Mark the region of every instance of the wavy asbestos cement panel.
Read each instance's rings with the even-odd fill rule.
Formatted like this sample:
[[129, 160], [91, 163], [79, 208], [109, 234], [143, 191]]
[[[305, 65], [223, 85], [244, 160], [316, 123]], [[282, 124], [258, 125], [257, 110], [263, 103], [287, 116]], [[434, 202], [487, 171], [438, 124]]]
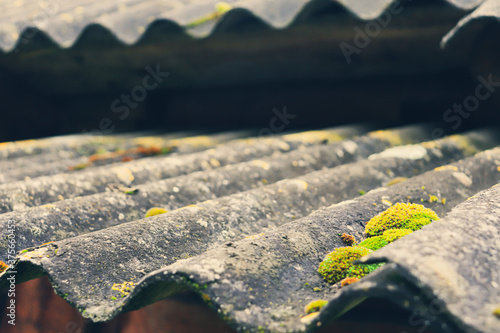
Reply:
[[[142, 1], [138, 0], [105, 1], [87, 0], [68, 1], [50, 0], [43, 2], [35, 0], [14, 1], [0, 0], [0, 6], [3, 10], [0, 16], [0, 49], [11, 50], [25, 29], [35, 27], [46, 34], [62, 47], [70, 47], [80, 35], [89, 25], [96, 23], [105, 27], [122, 41], [130, 44], [140, 39], [149, 24], [156, 20], [167, 19], [186, 29], [187, 34], [197, 37], [208, 36], [217, 24], [216, 6], [219, 0], [200, 0], [196, 1], [180, 0], [163, 1], [157, 0]], [[276, 0], [271, 2], [263, 0], [227, 0], [228, 8], [243, 9], [274, 28], [285, 28], [307, 7], [320, 7], [331, 0]], [[393, 0], [337, 0], [339, 9], [344, 9], [360, 19], [366, 20], [377, 18], [392, 4], [397, 2]], [[465, 10], [470, 10], [480, 4], [483, 0], [447, 0], [448, 3]], [[245, 20], [247, 15], [236, 14], [237, 10], [222, 17], [219, 22], [232, 16], [234, 20]], [[213, 18], [201, 24], [198, 23], [209, 16]]]
[[[318, 321], [306, 322], [300, 320], [305, 304], [316, 298], [331, 299], [337, 287], [325, 283], [317, 272], [318, 263], [334, 248], [345, 246], [340, 236], [343, 232], [352, 234], [359, 240], [363, 239], [364, 223], [387, 208], [387, 204], [408, 201], [422, 204], [436, 211], [439, 216], [444, 216], [455, 206], [481, 190], [491, 187], [500, 181], [500, 151], [497, 147], [446, 167], [441, 167], [392, 186], [379, 188], [356, 198], [318, 210], [300, 219], [295, 219], [270, 229], [263, 225], [257, 232], [256, 213], [262, 214], [258, 221], [266, 221], [289, 211], [288, 207], [304, 208], [304, 202], [313, 203], [317, 187], [304, 181], [290, 180], [177, 210], [167, 214], [125, 224], [102, 231], [44, 245], [21, 253], [12, 269], [17, 269], [19, 282], [48, 274], [57, 293], [62, 295], [86, 317], [96, 322], [105, 321], [125, 311], [136, 309], [187, 289], [194, 289], [219, 310], [225, 319], [241, 330], [260, 331], [260, 327], [275, 332], [314, 330]], [[489, 227], [476, 219], [474, 223], [468, 223], [475, 236], [466, 238], [489, 239]], [[434, 323], [460, 329], [443, 332], [470, 332], [459, 325], [456, 311], [452, 318], [444, 317]], [[321, 323], [326, 323], [344, 310], [347, 302], [340, 302], [341, 306], [320, 314]], [[431, 243], [428, 248], [445, 246], [446, 251], [436, 252], [445, 260], [451, 247], [450, 242], [458, 243], [453, 235], [446, 243]], [[223, 223], [229, 223], [228, 233], [209, 234], [210, 228], [220, 228]], [[243, 239], [230, 234], [237, 229], [252, 236]], [[483, 307], [482, 298], [475, 295], [473, 308]], [[411, 297], [422, 292], [414, 287], [404, 295]], [[362, 163], [381, 163], [381, 155]], [[419, 252], [409, 246], [404, 252], [413, 255]], [[482, 265], [479, 271], [460, 273], [465, 276], [482, 273]], [[439, 284], [431, 286], [431, 293], [441, 291]], [[430, 275], [422, 275], [421, 283], [429, 283]], [[490, 220], [498, 219], [498, 212], [492, 210]], [[471, 260], [464, 262], [467, 267], [476, 267]], [[330, 181], [327, 186], [337, 187], [338, 181]], [[486, 242], [483, 248], [489, 250], [494, 244]], [[1, 278], [2, 284], [9, 274], [8, 270]], [[438, 200], [430, 200], [430, 194], [439, 196]], [[117, 290], [115, 286], [123, 286], [123, 293]], [[145, 266], [155, 265], [153, 272]], [[469, 302], [470, 297], [465, 297], [461, 302]], [[165, 222], [173, 227], [167, 231]], [[340, 179], [355, 179], [344, 175]], [[87, 244], [96, 244], [91, 250]], [[356, 171], [352, 165], [347, 170]], [[466, 245], [457, 249], [469, 249]], [[426, 146], [433, 148], [435, 143]]]

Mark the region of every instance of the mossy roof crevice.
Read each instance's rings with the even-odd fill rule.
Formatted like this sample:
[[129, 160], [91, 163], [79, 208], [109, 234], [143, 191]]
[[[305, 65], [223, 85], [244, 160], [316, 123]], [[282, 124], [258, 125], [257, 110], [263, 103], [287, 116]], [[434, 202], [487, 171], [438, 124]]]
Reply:
[[[500, 237], [500, 185], [496, 185], [475, 195], [455, 207], [445, 218], [409, 235], [389, 246], [361, 259], [360, 261], [370, 263], [383, 261], [389, 263], [385, 269], [394, 276], [393, 280], [407, 279], [412, 286], [401, 285], [397, 287], [408, 290], [415, 287], [423, 292], [430, 304], [436, 304], [434, 308], [420, 304], [423, 318], [445, 317], [433, 320], [450, 324], [443, 332], [476, 332], [491, 333], [498, 332], [500, 323], [493, 313], [500, 297], [500, 280], [499, 267], [500, 249], [497, 244]], [[377, 281], [385, 282], [375, 274], [365, 279], [367, 286], [362, 297], [372, 297], [377, 293], [376, 289]], [[347, 299], [355, 297], [356, 291], [346, 290], [344, 295], [339, 295], [332, 301], [338, 305]], [[411, 302], [411, 298], [404, 298], [405, 301]], [[357, 286], [358, 290], [364, 286]]]

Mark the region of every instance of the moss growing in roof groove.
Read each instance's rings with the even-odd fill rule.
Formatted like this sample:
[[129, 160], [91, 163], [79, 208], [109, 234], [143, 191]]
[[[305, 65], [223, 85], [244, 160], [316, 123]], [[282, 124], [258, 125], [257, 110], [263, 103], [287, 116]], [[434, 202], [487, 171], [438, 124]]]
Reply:
[[348, 270], [352, 267], [352, 263], [362, 257], [373, 252], [369, 249], [359, 246], [354, 246], [352, 247], [344, 247], [338, 248], [326, 256], [324, 260], [320, 263], [318, 271], [321, 276], [328, 282], [333, 284], [341, 280], [346, 277]]
[[320, 311], [328, 302], [328, 301], [320, 299], [312, 301], [305, 306], [304, 311], [307, 314]]
[[421, 218], [410, 221], [402, 228], [400, 229], [409, 229], [413, 231], [416, 231], [420, 229], [424, 226], [431, 223], [431, 222], [435, 220], [430, 220], [427, 218]]
[[121, 292], [121, 296], [123, 297], [129, 294], [130, 292], [134, 287], [134, 283], [130, 281], [126, 281], [122, 283], [117, 283], [113, 284], [112, 289], [112, 290]]
[[378, 263], [376, 264], [364, 264], [354, 265], [348, 269], [347, 274], [346, 274], [348, 278], [355, 278], [359, 279], [368, 274], [372, 272], [384, 264], [385, 263]]
[[411, 229], [392, 229], [384, 231], [384, 232], [382, 236], [386, 242], [390, 243], [407, 235], [413, 232]]
[[384, 231], [392, 229], [410, 229], [414, 231], [418, 230], [425, 225], [439, 219], [436, 213], [430, 209], [418, 204], [397, 203], [378, 215], [374, 217], [366, 224], [365, 231], [369, 236], [380, 236]]
[[365, 247], [371, 250], [375, 251], [387, 245], [388, 243], [383, 236], [376, 236], [374, 237], [368, 238], [363, 241], [358, 245], [364, 247]]
[[371, 237], [366, 239], [358, 245], [367, 248], [371, 250], [375, 251], [387, 245], [392, 242], [409, 234], [413, 232], [411, 229], [392, 229], [384, 231], [383, 235]]
[[152, 208], [151, 208], [147, 211], [145, 216], [146, 218], [157, 215], [163, 214], [168, 212], [168, 211], [162, 208], [158, 207], [154, 207]]

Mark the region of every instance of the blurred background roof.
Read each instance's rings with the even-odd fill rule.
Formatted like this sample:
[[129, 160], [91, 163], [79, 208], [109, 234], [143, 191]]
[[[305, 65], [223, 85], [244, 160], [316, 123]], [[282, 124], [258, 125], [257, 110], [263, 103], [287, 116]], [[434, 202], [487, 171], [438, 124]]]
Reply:
[[[88, 0], [67, 1], [47, 0], [42, 1], [32, 0], [19, 0], [13, 1], [1, 0], [0, 4], [3, 9], [0, 26], [0, 48], [7, 50], [11, 49], [15, 44], [23, 30], [29, 27], [35, 27], [45, 32], [60, 45], [66, 47], [71, 46], [84, 28], [91, 23], [97, 23], [109, 29], [121, 40], [129, 44], [133, 43], [138, 40], [151, 22], [160, 19], [167, 19], [182, 26], [187, 25], [201, 18], [214, 12], [215, 5], [221, 2], [214, 0], [201, 0], [197, 1], [183, 0], [160, 1], [156, 0], [143, 1], [137, 0], [104, 1]], [[225, 2], [232, 7], [246, 9], [268, 24], [276, 28], [282, 28], [288, 26], [306, 6], [312, 2], [321, 5], [326, 1], [296, 0], [276, 0], [271, 2], [263, 0], [229, 0]], [[366, 20], [376, 18], [392, 4], [400, 2], [393, 0], [337, 0], [339, 7], [343, 7], [356, 16]], [[214, 29], [215, 21], [209, 23], [189, 28], [187, 33], [198, 37], [207, 35]], [[481, 4], [484, 0], [446, 0], [451, 4], [468, 11]]]

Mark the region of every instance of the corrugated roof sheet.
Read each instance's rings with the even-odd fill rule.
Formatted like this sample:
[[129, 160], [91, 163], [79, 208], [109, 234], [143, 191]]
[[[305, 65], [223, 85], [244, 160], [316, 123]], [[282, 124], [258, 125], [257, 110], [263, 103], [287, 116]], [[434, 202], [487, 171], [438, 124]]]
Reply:
[[[318, 330], [368, 298], [385, 298], [423, 318], [421, 328], [443, 333], [498, 332], [500, 323], [493, 311], [500, 311], [500, 277], [496, 273], [499, 231], [498, 186], [488, 189], [500, 182], [500, 154], [498, 129], [483, 129], [431, 141], [433, 127], [421, 125], [378, 131], [363, 125], [253, 139], [254, 130], [195, 136], [183, 133], [113, 135], [97, 143], [79, 135], [0, 144], [0, 223], [4, 235], [12, 221], [16, 221], [18, 253], [9, 270], [0, 275], [0, 286], [4, 288], [13, 269], [18, 283], [48, 276], [55, 291], [91, 322], [102, 322], [187, 290], [193, 291], [224, 320], [239, 331], [297, 332]], [[5, 9], [0, 16], [0, 48], [11, 49], [17, 41], [19, 54], [2, 55], [2, 66], [42, 92], [61, 96], [109, 91], [127, 91], [142, 78], [143, 63], [160, 62], [178, 69], [178, 75], [166, 84], [170, 88], [237, 83], [254, 84], [276, 80], [334, 78], [337, 97], [359, 86], [358, 78], [376, 77], [359, 91], [368, 100], [381, 93], [372, 87], [377, 78], [443, 72], [447, 80], [435, 82], [461, 97], [445, 71], [484, 63], [480, 75], [490, 75], [496, 59], [470, 61], [471, 49], [441, 51], [435, 47], [448, 30], [441, 45], [471, 45], [477, 32], [500, 17], [498, 0], [403, 1], [400, 5], [418, 8], [399, 16], [393, 30], [387, 28], [377, 45], [363, 53], [357, 66], [348, 66], [337, 45], [354, 26], [383, 15], [396, 0], [307, 0], [275, 1], [247, 0], [227, 1], [236, 9], [202, 24], [191, 24], [214, 14], [215, 1], [137, 1], [103, 2], [78, 0], [70, 3], [0, 0]], [[412, 202], [434, 209], [442, 219], [367, 257], [372, 262], [386, 262], [381, 268], [348, 287], [325, 282], [318, 273], [318, 265], [328, 252], [346, 246], [341, 233], [349, 233], [359, 241], [366, 238], [365, 223], [372, 217], [399, 202]], [[289, 42], [299, 51], [302, 42], [325, 29], [320, 23], [304, 34], [297, 28], [274, 49], [273, 29], [291, 30], [305, 23], [320, 21], [323, 11], [328, 12], [329, 28], [339, 25], [334, 39], [326, 33], [313, 44], [320, 51], [327, 40], [330, 51], [283, 57]], [[229, 51], [212, 38], [207, 45], [200, 43], [185, 53], [183, 48], [195, 37], [245, 33], [246, 29], [263, 32], [240, 58], [238, 48], [246, 42], [237, 34]], [[320, 312], [306, 316], [303, 306], [319, 297], [329, 302]], [[180, 66], [177, 60], [187, 55], [211, 55], [211, 59], [202, 59]], [[262, 67], [273, 71], [257, 70], [243, 62], [261, 53]], [[436, 98], [427, 87], [405, 103]], [[0, 238], [0, 260], [8, 261], [8, 238]], [[152, 206], [168, 210], [162, 215], [143, 218]], [[387, 92], [403, 96], [408, 91], [391, 90], [400, 83], [392, 78]], [[324, 59], [312, 70], [306, 65], [320, 53]], [[436, 8], [429, 25], [421, 18]], [[257, 47], [265, 35], [266, 53]], [[123, 43], [136, 43], [125, 55]], [[271, 54], [285, 60], [282, 68]], [[166, 55], [174, 38], [179, 43]], [[150, 44], [164, 43], [156, 52]], [[343, 86], [346, 77], [352, 80], [347, 88]], [[353, 105], [357, 96], [345, 97]], [[408, 22], [411, 32], [401, 33]], [[287, 75], [300, 63], [298, 72]], [[27, 53], [44, 47], [48, 51]], [[106, 63], [99, 55], [109, 54]], [[94, 51], [81, 58], [88, 48]], [[205, 54], [203, 47], [214, 49]]]
[[[82, 0], [62, 3], [55, 1], [41, 2], [33, 0], [15, 1], [2, 0], [3, 9], [0, 27], [0, 48], [7, 50], [12, 49], [24, 31], [27, 38], [33, 34], [47, 35], [57, 43], [65, 47], [73, 45], [77, 39], [83, 40], [86, 34], [105, 36], [107, 32], [95, 30], [92, 24], [96, 23], [108, 29], [111, 33], [107, 38], [109, 43], [115, 34], [122, 42], [131, 44], [139, 40], [150, 24], [157, 20], [167, 19], [179, 27], [184, 26], [215, 13], [215, 5], [220, 1], [214, 0], [192, 1], [152, 1], [124, 0], [112, 2]], [[326, 2], [332, 0], [281, 0], [272, 2], [259, 0], [228, 0], [227, 3], [235, 9], [226, 14], [219, 22], [219, 27], [228, 24], [235, 27], [240, 22], [244, 22], [251, 16], [274, 28], [283, 28], [290, 25], [297, 16], [303, 19], [307, 15], [311, 14], [324, 7]], [[392, 0], [340, 0], [335, 2], [340, 10], [347, 11], [359, 19], [368, 20], [376, 18], [391, 6], [399, 6], [399, 2]], [[490, 16], [494, 15], [495, 1], [471, 0], [447, 0], [446, 2], [463, 10], [470, 11], [482, 3], [484, 4], [470, 17]], [[201, 37], [217, 30], [217, 20], [211, 20], [206, 23], [187, 28], [186, 32], [191, 35]], [[32, 27], [42, 30], [42, 34], [26, 29]], [[467, 19], [460, 22], [459, 27], [468, 22]], [[183, 30], [172, 27], [170, 32]], [[39, 36], [40, 40], [48, 38]], [[408, 5], [403, 0], [402, 5]]]
[[[228, 323], [240, 331], [298, 332], [324, 326], [356, 304], [370, 296], [392, 298], [397, 294], [399, 306], [427, 315], [432, 300], [447, 310], [434, 316], [428, 325], [436, 332], [494, 332], [499, 323], [492, 311], [500, 283], [499, 276], [489, 275], [477, 280], [488, 265], [494, 266], [494, 238], [498, 231], [497, 188], [465, 203], [442, 222], [437, 222], [369, 257], [390, 262], [348, 288], [325, 282], [317, 272], [319, 263], [330, 251], [346, 245], [340, 235], [347, 232], [360, 241], [366, 238], [365, 222], [397, 202], [413, 202], [431, 208], [441, 217], [471, 196], [500, 182], [500, 157], [498, 129], [483, 129], [421, 143], [430, 138], [434, 126], [417, 125], [362, 134], [367, 127], [355, 126], [253, 139], [238, 139], [221, 143], [208, 150], [173, 156], [143, 157], [136, 161], [118, 162], [46, 177], [69, 184], [83, 175], [90, 181], [106, 170], [127, 169], [134, 175], [134, 164], [151, 164], [151, 173], [179, 159], [179, 169], [195, 160], [204, 170], [186, 169], [185, 175], [166, 174], [149, 183], [138, 178], [103, 182], [111, 186], [95, 189], [95, 194], [71, 199], [56, 196], [60, 188], [41, 187], [27, 190], [36, 181], [1, 184], [2, 191], [19, 191], [13, 199], [33, 203], [30, 208], [5, 205], [0, 220], [3, 231], [15, 220], [19, 250], [15, 263], [0, 276], [0, 283], [4, 288], [11, 273], [20, 282], [48, 275], [55, 291], [88, 318], [96, 322], [106, 321], [126, 311], [134, 310], [186, 290], [193, 290]], [[458, 272], [456, 265], [457, 250], [448, 251], [461, 234], [445, 222], [482, 215], [469, 230], [475, 234], [459, 240], [471, 246], [471, 252], [460, 246], [467, 272]], [[3, 146], [13, 152], [28, 148], [27, 156], [5, 155], [3, 162], [30, 157], [36, 160], [51, 150], [32, 150], [46, 144], [36, 141]], [[305, 317], [304, 306], [318, 297], [331, 302], [315, 317]], [[144, 219], [145, 211], [155, 205], [171, 211]], [[8, 244], [2, 239], [0, 258], [6, 260]], [[234, 154], [244, 156], [242, 160], [228, 158]], [[77, 181], [73, 191], [80, 189]]]

